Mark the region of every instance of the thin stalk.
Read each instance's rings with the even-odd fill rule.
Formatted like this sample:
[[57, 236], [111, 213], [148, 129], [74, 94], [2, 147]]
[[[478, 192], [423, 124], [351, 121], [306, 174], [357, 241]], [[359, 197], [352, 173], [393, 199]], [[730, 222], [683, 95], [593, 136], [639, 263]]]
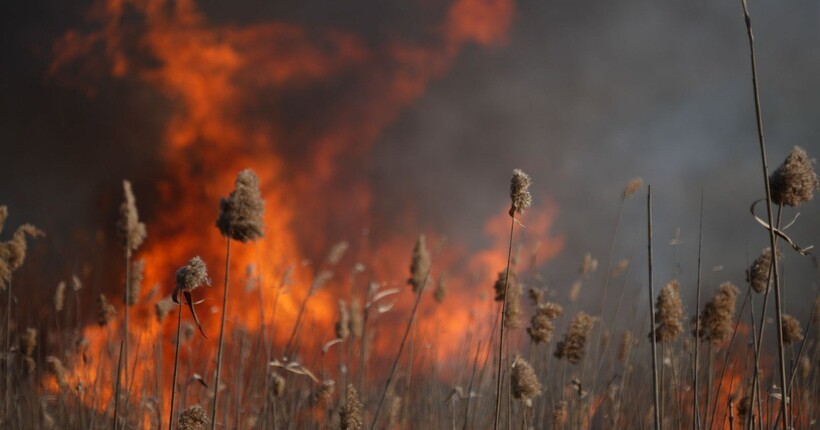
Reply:
[[759, 92], [753, 34], [751, 20], [748, 8], [747, 0], [741, 0], [749, 44], [756, 119], [765, 189], [769, 236], [772, 253], [772, 269], [774, 280], [776, 317], [777, 321], [779, 371], [783, 398], [781, 405], [781, 412], [783, 419], [783, 427], [787, 428], [790, 424], [787, 401], [788, 400], [786, 369], [782, 328], [782, 305], [781, 288], [779, 276], [778, 263], [776, 256], [776, 239], [769, 177], [765, 142], [763, 128], [762, 113]]
[[231, 242], [231, 238], [226, 236], [226, 257], [223, 299], [222, 314], [219, 339], [218, 344], [216, 369], [215, 374], [213, 400], [212, 405], [211, 430], [216, 430], [216, 421], [219, 390], [219, 382], [221, 370], [221, 365], [223, 353], [224, 331], [227, 312], [227, 301], [229, 289], [230, 248]]
[[652, 202], [651, 185], [648, 185], [647, 202], [648, 250], [648, 279], [649, 301], [650, 306], [649, 310], [651, 321], [651, 346], [653, 373], [654, 412], [655, 430], [662, 430], [660, 415], [659, 382], [658, 377], [657, 348], [655, 315], [653, 309], [654, 298], [653, 275], [652, 229]]
[[11, 356], [10, 337], [11, 307], [13, 291], [12, 293], [12, 284], [11, 280], [8, 282], [7, 292], [6, 325], [5, 347], [4, 352], [6, 355], [4, 362], [6, 378], [5, 379], [4, 406], [4, 419], [8, 421], [10, 405], [11, 375], [11, 367], [10, 362]]
[[123, 344], [121, 340], [118, 361], [117, 374], [117, 378], [115, 392], [116, 393], [115, 398], [114, 414], [113, 429], [116, 430], [119, 428], [118, 420], [119, 422], [119, 402], [120, 398], [119, 394], [120, 390], [120, 375], [122, 366], [123, 356]]
[[376, 410], [373, 415], [373, 419], [370, 426], [370, 430], [374, 429], [378, 420], [379, 414], [383, 406], [386, 396], [388, 390], [395, 374], [395, 372], [403, 350], [410, 333], [424, 290], [427, 284], [431, 269], [429, 267], [428, 269], [422, 285], [417, 292], [413, 308], [411, 312], [409, 320], [397, 353], [392, 365], [390, 372]]
[[[125, 408], [124, 415], [127, 422], [128, 394], [129, 381], [128, 376], [128, 343], [129, 309], [130, 305], [129, 300], [130, 287], [131, 269], [131, 253], [130, 249], [126, 251], [125, 259], [126, 267], [125, 289], [124, 302], [124, 322], [122, 336], [123, 341], [122, 353], [125, 363], [122, 367], [122, 373], [123, 383], [126, 388]], [[120, 396], [119, 390], [120, 386], [119, 381], [120, 375], [118, 369], [118, 380], [116, 396]], [[115, 413], [115, 423], [117, 418]]]
[[173, 430], [174, 412], [174, 406], [176, 394], [179, 355], [180, 345], [180, 340], [182, 307], [182, 303], [180, 301], [178, 308], [178, 318], [176, 342], [174, 361], [173, 377], [172, 382], [172, 388], [169, 418], [169, 423], [168, 430]]
[[[694, 396], [692, 417], [693, 415], [693, 430], [700, 430], [700, 420], [698, 400], [699, 398], [698, 384], [699, 346], [700, 343], [697, 337], [700, 332], [700, 318], [696, 316], [695, 321], [696, 326], [695, 331], [695, 345], [693, 371], [693, 388]], [[701, 188], [700, 220], [699, 227], [697, 275], [696, 312], [700, 312], [701, 300], [701, 294], [702, 256], [703, 232], [703, 191]]]
[[513, 238], [515, 222], [515, 214], [513, 211], [511, 222], [509, 244], [508, 255], [505, 278], [504, 291], [501, 313], [501, 322], [499, 336], [498, 358], [497, 369], [497, 378], [496, 403], [494, 417], [494, 430], [498, 430], [502, 391], [502, 373], [503, 351], [506, 315], [507, 301], [507, 295], [509, 288], [509, 279]]

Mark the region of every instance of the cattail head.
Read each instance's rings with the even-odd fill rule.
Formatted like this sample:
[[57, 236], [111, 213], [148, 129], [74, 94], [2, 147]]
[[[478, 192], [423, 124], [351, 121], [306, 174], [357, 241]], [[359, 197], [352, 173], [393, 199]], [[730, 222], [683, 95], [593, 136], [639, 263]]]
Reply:
[[783, 341], [785, 345], [789, 345], [795, 342], [799, 342], [804, 338], [800, 324], [799, 320], [790, 315], [783, 315], [782, 320], [782, 329]]
[[216, 224], [222, 235], [231, 239], [246, 243], [263, 237], [263, 228], [264, 204], [259, 187], [259, 179], [251, 169], [245, 169], [238, 174], [235, 184], [235, 188], [228, 197], [220, 199], [220, 212]]
[[179, 430], [205, 430], [210, 421], [206, 412], [200, 405], [194, 405], [185, 409], [179, 417]]
[[271, 389], [274, 396], [278, 398], [283, 396], [285, 391], [286, 383], [285, 379], [277, 373], [271, 373]]
[[132, 263], [129, 278], [128, 289], [125, 300], [128, 306], [132, 306], [138, 304], [142, 287], [142, 283], [144, 279], [144, 272], [145, 264], [144, 260], [139, 260]]
[[553, 429], [561, 429], [567, 424], [568, 420], [568, 403], [562, 400], [557, 403], [553, 412], [552, 419]]
[[57, 382], [60, 387], [64, 387], [67, 386], [67, 381], [68, 371], [63, 365], [60, 359], [55, 356], [48, 356], [46, 360], [51, 370], [55, 375]]
[[513, 396], [517, 399], [532, 399], [540, 395], [542, 387], [535, 372], [529, 363], [517, 354], [512, 364], [511, 375], [511, 385]]
[[732, 332], [732, 321], [735, 311], [737, 297], [739, 293], [739, 289], [729, 282], [726, 282], [720, 285], [718, 292], [711, 301], [706, 304], [700, 316], [700, 333], [695, 333], [698, 338], [709, 341], [716, 345], [728, 339]]
[[350, 320], [349, 315], [346, 304], [344, 300], [338, 300], [339, 308], [339, 319], [335, 325], [335, 331], [337, 339], [347, 339], [350, 334]]
[[97, 301], [97, 322], [99, 326], [104, 327], [108, 325], [114, 318], [117, 312], [114, 306], [109, 302], [104, 294], [99, 294]]
[[55, 312], [59, 313], [64, 309], [64, 305], [66, 285], [65, 281], [61, 281], [56, 288], [55, 293], [53, 299]]
[[508, 214], [512, 217], [514, 217], [516, 213], [521, 214], [532, 205], [532, 198], [529, 189], [531, 182], [531, 177], [519, 169], [514, 169], [511, 184], [510, 193], [512, 204]]
[[431, 257], [426, 245], [425, 236], [420, 234], [414, 247], [411, 261], [410, 270], [411, 275], [407, 282], [412, 286], [414, 293], [418, 293], [423, 287], [428, 278], [431, 266]]
[[633, 196], [643, 185], [643, 179], [640, 177], [636, 177], [629, 181], [625, 187], [623, 191], [622, 197], [624, 200], [629, 198]]
[[[771, 284], [772, 255], [771, 248], [765, 248], [761, 253], [761, 255], [757, 257], [747, 271], [747, 281], [755, 292], [762, 293], [767, 292]], [[781, 256], [779, 250], [775, 253], [779, 261]]]
[[347, 386], [346, 403], [340, 410], [340, 426], [341, 430], [361, 430], [363, 426], [363, 406], [353, 385], [351, 384]]
[[146, 227], [144, 223], [140, 222], [136, 205], [136, 201], [129, 181], [123, 180], [124, 200], [120, 207], [120, 217], [117, 223], [117, 231], [121, 245], [127, 252], [135, 251], [143, 242], [146, 236]]
[[189, 292], [203, 285], [210, 286], [211, 280], [207, 273], [207, 267], [205, 263], [199, 256], [195, 256], [184, 266], [178, 269], [176, 273], [176, 281], [174, 295], [175, 296], [180, 292]]
[[37, 329], [29, 327], [24, 334], [20, 337], [20, 349], [23, 355], [27, 357], [32, 357], [35, 349], [37, 345]]
[[680, 297], [679, 284], [677, 280], [673, 280], [666, 285], [661, 291], [656, 302], [655, 319], [656, 323], [655, 332], [655, 339], [659, 342], [672, 342], [683, 333], [684, 329], [683, 324], [684, 312], [683, 303]]
[[505, 311], [505, 328], [513, 330], [520, 328], [522, 324], [522, 320], [521, 316], [523, 312], [521, 305], [521, 297], [523, 288], [521, 283], [516, 282], [511, 284], [507, 294], [507, 301]]
[[170, 312], [177, 306], [169, 296], [158, 301], [155, 305], [155, 315], [158, 323], [162, 323], [168, 314]]
[[435, 301], [438, 303], [442, 303], [446, 295], [447, 289], [447, 279], [445, 273], [440, 273], [433, 296]]
[[11, 239], [5, 242], [0, 242], [0, 290], [5, 290], [12, 277], [13, 272], [20, 268], [24, 262], [27, 250], [27, 238], [36, 238], [44, 235], [39, 229], [29, 224], [25, 224], [17, 228]]
[[814, 160], [811, 160], [802, 148], [795, 146], [789, 155], [770, 177], [771, 200], [776, 204], [797, 207], [813, 198], [813, 192], [818, 189], [818, 177], [813, 168]]
[[531, 326], [526, 329], [532, 341], [537, 344], [550, 342], [554, 329], [553, 320], [563, 313], [563, 308], [557, 304], [548, 302], [537, 306], [535, 315], [531, 318]]
[[350, 311], [350, 330], [354, 338], [358, 339], [362, 337], [364, 326], [364, 314], [359, 300], [354, 298], [351, 302]]
[[632, 347], [634, 343], [634, 339], [631, 331], [627, 330], [623, 334], [619, 348], [618, 355], [618, 359], [621, 363], [625, 363], [628, 357]]
[[577, 364], [585, 357], [587, 339], [596, 319], [584, 312], [579, 312], [572, 320], [563, 340], [558, 343], [554, 352], [554, 356], [560, 359], [566, 358], [570, 364]]

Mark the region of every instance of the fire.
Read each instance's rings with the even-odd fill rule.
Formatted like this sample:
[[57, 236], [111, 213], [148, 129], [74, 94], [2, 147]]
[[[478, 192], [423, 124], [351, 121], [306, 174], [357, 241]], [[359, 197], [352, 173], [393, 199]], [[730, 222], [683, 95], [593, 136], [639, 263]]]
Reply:
[[[193, 0], [106, 0], [97, 2], [88, 16], [97, 29], [89, 32], [69, 31], [55, 44], [51, 76], [65, 78], [78, 70], [81, 82], [96, 74], [129, 81], [163, 97], [170, 106], [160, 147], [165, 170], [153, 196], [137, 196], [155, 203], [155, 213], [149, 219], [149, 239], [136, 257], [146, 260], [146, 286], [159, 285], [164, 296], [173, 288], [173, 272], [195, 254], [203, 256], [216, 286], [194, 292], [206, 302], [199, 306], [207, 339], [198, 339], [182, 350], [182, 361], [199, 360], [194, 370], [209, 376], [213, 363], [206, 362], [216, 343], [225, 263], [225, 241], [214, 226], [220, 197], [229, 194], [237, 171], [249, 167], [257, 171], [266, 203], [265, 238], [257, 243], [233, 246], [230, 269], [232, 288], [227, 311], [229, 323], [256, 333], [265, 325], [276, 346], [284, 343], [312, 279], [320, 270], [333, 269], [334, 277], [309, 303], [311, 330], [303, 330], [302, 354], [310, 356], [309, 346], [332, 338], [332, 325], [337, 315], [336, 300], [364, 290], [364, 281], [347, 275], [345, 265], [330, 267], [320, 261], [309, 262], [333, 245], [333, 239], [378, 221], [370, 211], [373, 198], [367, 180], [350, 172], [367, 167], [369, 150], [402, 110], [422, 96], [430, 82], [446, 73], [462, 48], [470, 44], [489, 47], [504, 43], [515, 9], [512, 0], [454, 0], [436, 27], [433, 43], [393, 40], [375, 45], [348, 31], [315, 29], [279, 22], [264, 22], [243, 26], [211, 23]], [[499, 207], [499, 216], [488, 221], [485, 233], [494, 241], [477, 255], [458, 243], [447, 243], [435, 256], [434, 273], [447, 272], [451, 295], [445, 305], [424, 302], [416, 336], [435, 345], [434, 358], [440, 364], [457, 355], [467, 326], [476, 334], [488, 330], [496, 310], [488, 294], [496, 272], [505, 266], [509, 221], [505, 207]], [[354, 242], [349, 261], [366, 263], [369, 277], [402, 289], [392, 315], [382, 324], [400, 326], [411, 307], [404, 284], [414, 234], [396, 234], [375, 244]], [[157, 324], [151, 303], [134, 307], [130, 343], [134, 356], [148, 359], [133, 361], [133, 394], [141, 391], [153, 369], [158, 335], [169, 345], [176, 328], [171, 324]], [[119, 326], [85, 328], [87, 364], [72, 371], [73, 382], [93, 387], [103, 400], [112, 397], [112, 369], [97, 367], [104, 357], [116, 364]], [[549, 232], [556, 210], [550, 206], [525, 216], [526, 236], [540, 240], [539, 259], [549, 259], [560, 250], [564, 241]], [[343, 81], [351, 85], [328, 97], [308, 125], [294, 120], [287, 108], [294, 95], [324, 90]], [[243, 273], [252, 263], [261, 277], [260, 292], [242, 291]], [[272, 297], [287, 267], [294, 267], [289, 294], [279, 294], [275, 310]], [[376, 337], [373, 354], [391, 356], [396, 347], [391, 338]], [[162, 367], [167, 368], [173, 354], [165, 347]]]

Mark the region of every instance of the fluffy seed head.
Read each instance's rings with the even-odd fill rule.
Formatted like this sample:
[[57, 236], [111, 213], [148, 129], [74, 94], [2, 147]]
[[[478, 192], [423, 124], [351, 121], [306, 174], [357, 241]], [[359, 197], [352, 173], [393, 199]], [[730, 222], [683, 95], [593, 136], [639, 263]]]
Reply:
[[577, 314], [572, 320], [563, 340], [557, 343], [554, 356], [559, 359], [566, 358], [570, 364], [577, 364], [584, 358], [587, 339], [596, 319], [582, 311]]
[[5, 225], [5, 222], [8, 216], [8, 210], [7, 206], [3, 205], [0, 205], [0, 232], [1, 234]]
[[568, 297], [571, 302], [575, 302], [578, 298], [580, 294], [583, 284], [581, 281], [575, 281], [570, 288], [570, 290], [568, 294]]
[[517, 354], [511, 368], [511, 385], [513, 396], [517, 399], [532, 399], [540, 395], [542, 387], [535, 372], [529, 363]]
[[117, 312], [114, 306], [109, 302], [104, 294], [99, 294], [97, 301], [97, 322], [99, 326], [104, 327], [108, 325], [115, 317]]
[[258, 177], [251, 169], [245, 169], [238, 174], [235, 184], [235, 188], [228, 197], [220, 199], [220, 213], [217, 219], [216, 224], [222, 235], [231, 239], [246, 243], [263, 237], [264, 213], [264, 202], [261, 196]]
[[555, 408], [553, 412], [552, 421], [552, 428], [557, 429], [561, 429], [565, 426], [568, 421], [568, 403], [562, 400], [557, 403]]
[[146, 237], [146, 227], [144, 223], [140, 222], [136, 205], [136, 201], [129, 181], [123, 181], [124, 199], [120, 207], [120, 217], [116, 226], [121, 245], [126, 252], [136, 251], [143, 242]]
[[799, 342], [804, 338], [800, 324], [799, 320], [790, 315], [783, 315], [782, 322], [782, 331], [784, 344], [789, 345], [795, 342]]
[[537, 306], [535, 315], [531, 318], [531, 326], [526, 329], [533, 343], [546, 343], [550, 341], [554, 330], [554, 326], [553, 321], [563, 313], [563, 308], [557, 304], [548, 302]]
[[335, 324], [335, 329], [336, 337], [340, 339], [347, 339], [350, 334], [350, 320], [349, 315], [346, 304], [344, 300], [338, 300], [339, 310], [339, 320]]
[[330, 405], [332, 401], [333, 395], [335, 391], [335, 381], [331, 380], [323, 380], [320, 385], [316, 394], [317, 399], [326, 405]]
[[510, 193], [512, 204], [509, 213], [510, 217], [514, 217], [516, 213], [521, 214], [532, 205], [532, 198], [528, 189], [531, 183], [531, 177], [519, 169], [514, 169], [511, 181], [511, 189]]
[[363, 426], [363, 406], [353, 385], [351, 384], [347, 386], [346, 403], [340, 410], [340, 428], [343, 430], [361, 430]]
[[191, 291], [202, 285], [211, 286], [211, 280], [208, 276], [207, 271], [207, 267], [205, 263], [199, 256], [195, 256], [184, 266], [178, 269], [176, 273], [176, 284], [175, 288], [177, 292], [184, 291]]
[[623, 259], [618, 262], [618, 263], [614, 269], [613, 267], [612, 274], [611, 272], [612, 277], [617, 277], [623, 273], [624, 272], [629, 268], [630, 261], [627, 259]]
[[658, 342], [672, 342], [683, 333], [684, 329], [683, 323], [684, 313], [683, 303], [680, 297], [679, 284], [677, 280], [673, 280], [666, 285], [661, 291], [656, 302], [655, 321], [656, 319], [655, 337]]
[[507, 294], [507, 301], [505, 311], [505, 328], [512, 330], [520, 328], [522, 324], [521, 316], [523, 312], [522, 311], [521, 303], [522, 287], [521, 283], [516, 282], [511, 284]]
[[64, 304], [66, 285], [65, 281], [61, 281], [56, 288], [55, 293], [53, 299], [55, 312], [60, 313], [64, 308]]
[[544, 291], [540, 289], [536, 288], [530, 288], [528, 291], [528, 295], [534, 306], [539, 306], [543, 301], [544, 295]]
[[414, 293], [416, 293], [423, 288], [428, 277], [431, 266], [431, 257], [426, 245], [425, 236], [420, 234], [414, 247], [411, 261], [410, 270], [411, 275], [407, 282], [412, 286]]
[[728, 339], [732, 332], [732, 321], [736, 306], [736, 300], [739, 293], [739, 289], [729, 282], [726, 282], [720, 285], [718, 292], [711, 301], [706, 304], [700, 316], [700, 324], [701, 332], [696, 334], [698, 338], [709, 341], [717, 345]]
[[199, 405], [193, 405], [193, 406], [186, 408], [179, 417], [179, 430], [205, 430], [210, 421], [204, 409]]
[[[772, 266], [772, 255], [771, 248], [765, 248], [761, 253], [761, 255], [757, 257], [747, 271], [747, 281], [755, 292], [760, 293], [764, 293], [770, 288], [771, 282], [770, 274]], [[781, 256], [779, 250], [776, 254], [779, 260]]]
[[627, 199], [633, 196], [643, 185], [643, 179], [640, 177], [636, 177], [629, 181], [625, 187], [623, 191], [622, 199]]
[[128, 290], [125, 298], [127, 306], [132, 306], [138, 304], [144, 278], [144, 272], [145, 264], [144, 260], [139, 260], [132, 263], [129, 277]]
[[797, 207], [813, 198], [813, 192], [818, 189], [818, 177], [813, 168], [814, 160], [811, 160], [802, 148], [795, 146], [789, 155], [770, 177], [771, 197], [775, 204]]
[[[507, 270], [503, 270], [498, 273], [497, 279], [493, 286], [495, 293], [494, 301], [503, 301], [505, 296], [507, 280]], [[513, 285], [517, 284], [517, 275], [511, 269], [509, 272], [509, 284]]]
[[354, 299], [351, 301], [350, 312], [351, 315], [350, 320], [350, 330], [354, 338], [358, 339], [362, 337], [364, 325], [364, 316], [361, 304], [358, 299]]
[[0, 242], [0, 291], [4, 291], [11, 280], [12, 274], [21, 267], [25, 260], [27, 249], [27, 238], [36, 238], [44, 235], [39, 229], [29, 224], [25, 224], [17, 228], [17, 229], [10, 240], [4, 242]]
[[37, 329], [29, 327], [26, 331], [21, 337], [20, 342], [20, 349], [24, 356], [31, 357], [37, 345]]
[[445, 273], [440, 273], [433, 296], [437, 303], [442, 303], [446, 295], [447, 289], [447, 279]]
[[68, 371], [63, 365], [60, 359], [55, 356], [49, 356], [45, 359], [50, 368], [55, 375], [59, 386], [63, 387], [67, 386], [67, 381]]
[[590, 275], [596, 271], [598, 266], [598, 262], [596, 258], [595, 260], [590, 253], [585, 253], [582, 263], [579, 269], [579, 272], [584, 279], [588, 279]]
[[170, 312], [177, 306], [169, 296], [158, 301], [155, 305], [155, 315], [158, 323], [162, 323], [168, 314]]

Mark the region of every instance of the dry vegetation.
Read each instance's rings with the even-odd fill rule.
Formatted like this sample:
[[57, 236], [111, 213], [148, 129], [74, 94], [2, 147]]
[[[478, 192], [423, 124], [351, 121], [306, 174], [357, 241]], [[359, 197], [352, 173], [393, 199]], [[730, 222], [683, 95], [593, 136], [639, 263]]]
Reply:
[[[144, 264], [131, 258], [143, 242], [151, 239], [138, 217], [136, 200], [127, 180], [117, 229], [125, 257], [125, 287], [117, 300], [101, 294], [89, 299], [78, 277], [56, 287], [46, 333], [21, 325], [15, 307], [14, 273], [24, 264], [28, 243], [44, 234], [26, 223], [0, 244], [0, 284], [5, 294], [1, 425], [7, 429], [94, 429], [173, 428], [184, 430], [215, 428], [248, 429], [450, 429], [727, 428], [746, 429], [817, 428], [820, 409], [820, 300], [790, 316], [783, 312], [778, 264], [785, 258], [801, 258], [806, 251], [780, 230], [782, 209], [808, 203], [819, 186], [811, 158], [797, 147], [772, 174], [766, 191], [769, 220], [763, 220], [772, 242], [747, 269], [747, 285], [702, 283], [698, 266], [695, 285], [668, 280], [655, 296], [652, 276], [651, 193], [647, 193], [648, 283], [640, 296], [641, 308], [624, 309], [628, 285], [646, 277], [632, 272], [629, 260], [617, 259], [611, 246], [602, 272], [591, 254], [582, 256], [577, 282], [570, 287], [547, 287], [514, 251], [519, 224], [531, 203], [529, 175], [515, 169], [511, 182], [510, 232], [506, 267], [500, 267], [496, 283], [484, 286], [494, 305], [492, 330], [486, 334], [465, 326], [459, 355], [447, 359], [461, 371], [441, 378], [433, 356], [424, 352], [414, 330], [421, 306], [459, 306], [448, 296], [444, 271], [436, 278], [436, 253], [420, 235], [410, 253], [407, 291], [389, 290], [374, 282], [357, 283], [352, 297], [338, 297], [338, 315], [329, 342], [322, 345], [300, 344], [311, 310], [310, 299], [327, 282], [349, 243], [335, 245], [305, 293], [294, 321], [276, 322], [279, 296], [288, 285], [287, 272], [277, 281], [257, 286], [265, 322], [256, 328], [229, 323], [227, 300], [245, 292], [228, 289], [237, 277], [229, 273], [232, 241], [247, 243], [263, 237], [263, 201], [256, 175], [248, 169], [239, 173], [233, 192], [221, 201], [217, 227], [225, 239], [225, 277], [221, 287], [220, 332], [209, 356], [197, 356], [189, 345], [204, 334], [197, 310], [197, 288], [212, 284], [204, 261], [196, 256], [177, 271], [172, 295], [141, 294]], [[142, 342], [128, 308], [153, 309], [152, 330], [173, 324], [173, 336], [156, 335], [152, 346]], [[98, 356], [88, 356], [82, 326], [92, 320], [109, 331]], [[640, 205], [644, 182], [635, 178], [624, 187], [612, 237], [615, 242], [625, 204]], [[600, 306], [580, 309], [577, 300], [582, 288], [600, 296]], [[376, 336], [390, 340], [389, 357], [374, 357]], [[406, 315], [394, 310], [387, 297], [413, 302]], [[401, 331], [387, 333], [379, 327], [388, 318], [401, 322]], [[290, 329], [286, 342], [273, 342], [270, 332]], [[163, 360], [165, 348], [173, 348], [173, 362]], [[9, 214], [0, 206], [0, 232]], [[137, 373], [137, 361], [152, 362]], [[84, 309], [80, 304], [94, 302], [95, 309]], [[779, 216], [772, 223], [772, 205]], [[805, 293], [795, 286], [791, 294]]]

